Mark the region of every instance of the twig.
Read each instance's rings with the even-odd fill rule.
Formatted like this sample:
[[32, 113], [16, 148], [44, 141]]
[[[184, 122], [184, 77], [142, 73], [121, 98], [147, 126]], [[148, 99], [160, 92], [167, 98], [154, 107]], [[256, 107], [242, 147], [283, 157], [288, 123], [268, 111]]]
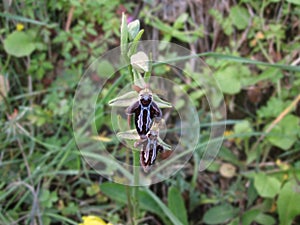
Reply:
[[[24, 186], [32, 193], [33, 199], [33, 205], [31, 211], [31, 217], [30, 215], [31, 220], [31, 224], [35, 224], [34, 221], [34, 216], [36, 215], [38, 219], [38, 224], [42, 224], [42, 221], [39, 208], [39, 203], [38, 198], [39, 186], [37, 191], [34, 187], [32, 183], [32, 186], [27, 183], [23, 181], [17, 181], [19, 182], [14, 182], [10, 184], [7, 188], [8, 189], [9, 189], [14, 186]], [[28, 218], [29, 216], [27, 215], [23, 217], [21, 218]], [[13, 224], [18, 224], [16, 223], [20, 221], [18, 220]]]
[[70, 27], [73, 15], [75, 8], [75, 6], [72, 6], [69, 11], [68, 14], [67, 20], [65, 28], [65, 31], [68, 32]]
[[300, 95], [298, 95], [290, 105], [281, 113], [279, 115], [271, 124], [268, 128], [265, 133], [260, 136], [260, 137], [256, 142], [251, 149], [251, 151], [256, 149], [258, 145], [272, 129], [292, 110], [292, 108], [296, 106], [296, 105], [300, 100]]
[[295, 66], [299, 64], [300, 62], [300, 55], [296, 60], [291, 63], [292, 66]]

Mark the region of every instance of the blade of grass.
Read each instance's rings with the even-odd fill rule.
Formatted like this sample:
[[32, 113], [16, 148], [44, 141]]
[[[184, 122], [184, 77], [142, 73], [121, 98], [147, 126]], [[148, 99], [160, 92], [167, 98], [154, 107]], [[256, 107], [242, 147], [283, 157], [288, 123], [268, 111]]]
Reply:
[[300, 72], [300, 67], [287, 65], [283, 64], [275, 64], [264, 62], [259, 61], [245, 58], [236, 56], [222, 54], [211, 52], [207, 52], [198, 54], [192, 55], [190, 55], [178, 57], [162, 62], [153, 63], [153, 66], [156, 66], [162, 64], [175, 62], [190, 59], [196, 57], [214, 57], [214, 58], [227, 60], [235, 62], [251, 64], [262, 66], [265, 66], [277, 68], [284, 70], [299, 72]]
[[153, 199], [165, 214], [170, 220], [173, 224], [179, 225], [183, 225], [171, 211], [155, 194], [148, 188], [144, 188], [145, 192]]
[[44, 213], [44, 215], [51, 217], [49, 218], [59, 219], [59, 221], [63, 221], [69, 224], [77, 225], [78, 223], [72, 220], [58, 214], [50, 213]]
[[24, 17], [11, 14], [7, 13], [1, 13], [0, 11], [0, 17], [3, 17], [7, 19], [20, 21], [25, 23], [29, 23], [42, 26], [49, 26], [48, 24], [43, 22], [31, 19]]

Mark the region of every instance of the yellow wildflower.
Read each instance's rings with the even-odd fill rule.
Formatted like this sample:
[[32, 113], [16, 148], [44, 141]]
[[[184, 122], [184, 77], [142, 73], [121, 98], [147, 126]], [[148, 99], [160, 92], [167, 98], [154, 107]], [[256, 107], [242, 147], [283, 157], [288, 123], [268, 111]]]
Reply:
[[228, 140], [232, 142], [233, 140], [234, 142], [234, 138], [232, 138], [228, 137], [234, 135], [234, 132], [230, 130], [226, 130], [223, 135], [224, 135], [224, 137], [228, 139]]
[[22, 31], [24, 29], [24, 25], [21, 23], [17, 23], [16, 28], [17, 31]]
[[276, 161], [276, 165], [279, 166], [281, 166], [282, 163], [280, 159], [277, 159]]
[[290, 167], [290, 165], [288, 163], [284, 162], [283, 162], [279, 159], [276, 160], [276, 165], [280, 168], [285, 171], [289, 169]]
[[236, 137], [231, 137], [229, 136], [233, 136], [235, 135], [234, 131], [230, 130], [226, 130], [223, 134], [225, 138], [226, 139], [230, 142], [234, 142], [238, 145], [240, 144], [242, 140], [240, 138]]
[[230, 136], [234, 134], [233, 131], [227, 130], [224, 132], [224, 136]]
[[114, 225], [110, 223], [107, 223], [102, 219], [100, 217], [89, 215], [91, 216], [86, 216], [82, 217], [83, 223], [78, 224], [80, 225]]

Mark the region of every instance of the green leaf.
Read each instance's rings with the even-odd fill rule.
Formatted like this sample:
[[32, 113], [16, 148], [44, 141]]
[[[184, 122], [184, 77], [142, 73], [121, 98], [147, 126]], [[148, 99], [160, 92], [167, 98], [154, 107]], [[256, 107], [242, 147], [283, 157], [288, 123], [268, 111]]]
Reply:
[[97, 66], [97, 75], [98, 73], [99, 77], [102, 77], [107, 78], [112, 75], [115, 71], [112, 65], [109, 61], [105, 60], [102, 60]]
[[300, 199], [300, 194], [299, 185], [294, 181], [289, 181], [284, 185], [279, 194], [278, 200], [277, 201], [279, 218], [280, 222], [281, 225], [288, 225], [292, 223], [294, 217], [298, 215], [300, 215], [300, 209], [299, 205]]
[[39, 199], [39, 200], [43, 206], [43, 207], [48, 208], [49, 208], [53, 207], [53, 203], [57, 202], [58, 199], [57, 194], [55, 191], [51, 192], [49, 190], [45, 189], [43, 189], [40, 194]]
[[130, 40], [134, 40], [135, 38], [139, 32], [140, 28], [140, 22], [139, 20], [136, 20], [132, 21], [132, 22], [128, 24], [128, 28], [129, 38]]
[[285, 0], [288, 2], [296, 5], [300, 5], [300, 1], [298, 0]]
[[153, 66], [157, 66], [162, 64], [163, 63], [165, 64], [189, 59], [194, 58], [196, 57], [194, 56], [205, 57], [213, 57], [219, 59], [226, 60], [234, 62], [252, 64], [259, 66], [264, 66], [282, 69], [283, 70], [291, 71], [300, 72], [300, 67], [298, 66], [294, 66], [286, 65], [278, 63], [274, 64], [275, 63], [268, 63], [250, 59], [231, 55], [227, 55], [213, 52], [203, 52], [205, 53], [201, 53], [194, 55], [189, 55], [177, 57], [172, 57], [172, 59], [161, 62], [153, 63]]
[[14, 31], [14, 32], [8, 35], [7, 37], [4, 41], [4, 48], [7, 53], [14, 56], [18, 57], [29, 56], [35, 49], [35, 45], [33, 41], [29, 35], [21, 31]]
[[221, 204], [223, 205], [216, 206], [209, 209], [204, 215], [203, 219], [204, 223], [209, 224], [222, 224], [227, 222], [231, 219], [237, 216], [239, 209], [235, 208], [232, 206], [228, 204]]
[[229, 18], [224, 18], [223, 22], [221, 24], [225, 34], [229, 36], [230, 35], [233, 33], [233, 29], [232, 22]]
[[254, 185], [254, 183], [253, 179], [250, 179], [250, 184], [247, 190], [247, 208], [251, 206], [253, 204], [256, 199], [258, 195]]
[[100, 184], [100, 191], [104, 194], [108, 196], [110, 198], [118, 202], [126, 204], [127, 202], [127, 198], [126, 193], [125, 186], [119, 184], [107, 182]]
[[254, 179], [254, 185], [258, 193], [261, 197], [269, 198], [273, 198], [279, 192], [281, 183], [274, 177], [268, 176], [266, 174], [262, 173], [256, 173]]
[[128, 53], [128, 57], [131, 57], [134, 53], [135, 55], [138, 45], [140, 39], [141, 39], [143, 32], [144, 34], [144, 29], [143, 29], [141, 30], [140, 30], [138, 34], [135, 37], [131, 45], [130, 46]]
[[243, 29], [247, 28], [250, 18], [248, 11], [246, 8], [237, 5], [232, 7], [231, 6], [230, 13], [229, 17], [231, 18], [232, 22], [239, 30], [243, 30]]
[[5, 18], [8, 19], [15, 21], [20, 21], [24, 23], [31, 23], [35, 25], [46, 26], [50, 28], [51, 26], [53, 29], [56, 25], [57, 24], [53, 24], [49, 25], [46, 23], [31, 19], [24, 17], [11, 14], [7, 13], [1, 13], [0, 11], [0, 16]]
[[179, 190], [175, 187], [171, 186], [169, 189], [168, 194], [168, 205], [169, 209], [173, 212], [173, 214], [177, 216], [177, 217], [184, 225], [188, 225], [187, 214], [185, 206], [184, 201]]
[[272, 216], [262, 213], [261, 213], [255, 218], [255, 222], [257, 222], [259, 224], [268, 225], [272, 225], [276, 223], [276, 221]]
[[122, 55], [126, 55], [127, 53], [128, 38], [128, 34], [127, 19], [125, 13], [122, 14], [121, 31], [121, 53]]
[[232, 150], [227, 148], [224, 146], [222, 146], [219, 152], [219, 157], [226, 161], [227, 161], [238, 166], [241, 166], [242, 164], [241, 162], [236, 155], [237, 154], [234, 154]]
[[[286, 150], [290, 149], [293, 144], [297, 141], [300, 133], [299, 120], [299, 118], [293, 115], [288, 115], [282, 119], [271, 131], [267, 136], [267, 140], [271, 142], [274, 145], [284, 150]], [[269, 127], [267, 125], [265, 128]]]
[[251, 210], [250, 210], [246, 212], [242, 215], [242, 224], [244, 225], [248, 225], [252, 224], [252, 223], [259, 214], [260, 214], [260, 210], [258, 209], [253, 209]]
[[183, 28], [185, 22], [186, 22], [188, 18], [188, 14], [186, 13], [182, 13], [176, 20], [174, 23], [173, 28], [178, 30], [179, 29]]
[[158, 210], [160, 210], [163, 214], [167, 216], [173, 224], [179, 225], [183, 225], [177, 218], [163, 202], [150, 190], [147, 188], [142, 189], [154, 200], [159, 207]]
[[270, 68], [266, 68], [262, 73], [257, 76], [250, 76], [245, 79], [243, 84], [248, 86], [250, 85], [254, 85], [259, 82], [265, 80], [267, 80], [273, 82], [274, 84], [283, 77], [283, 74], [281, 70], [277, 68], [268, 67]]
[[253, 130], [249, 121], [245, 120], [242, 121], [234, 125], [234, 133], [238, 135], [238, 134], [245, 133], [249, 133], [253, 132]]
[[271, 97], [267, 103], [267, 105], [260, 108], [257, 112], [259, 117], [262, 118], [275, 118], [286, 108], [290, 105], [291, 102], [289, 101], [284, 101], [281, 99], [275, 97]]
[[238, 71], [237, 71], [236, 67], [229, 66], [222, 70], [217, 71], [215, 75], [215, 77], [220, 87], [222, 92], [228, 94], [235, 94], [239, 93], [241, 89], [241, 85], [237, 75], [238, 75]]
[[[118, 202], [125, 204], [127, 204], [127, 193], [126, 186], [120, 184], [107, 182], [102, 184], [101, 183], [100, 188], [101, 192], [110, 198]], [[159, 216], [163, 221], [167, 221], [165, 215], [158, 204], [157, 203], [148, 193], [145, 189], [139, 189], [139, 201], [141, 209], [151, 212]], [[127, 187], [127, 188], [131, 189], [131, 187]]]
[[100, 190], [99, 185], [94, 183], [95, 184], [89, 185], [91, 186], [86, 187], [86, 192], [89, 197], [90, 195], [90, 197], [95, 195], [99, 193]]

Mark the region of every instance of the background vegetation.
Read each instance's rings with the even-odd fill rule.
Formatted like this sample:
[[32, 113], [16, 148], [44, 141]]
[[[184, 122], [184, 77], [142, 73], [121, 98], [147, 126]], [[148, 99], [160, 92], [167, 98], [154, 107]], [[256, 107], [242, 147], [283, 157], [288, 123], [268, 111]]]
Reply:
[[[80, 156], [72, 136], [71, 115], [72, 101], [77, 83], [87, 66], [97, 57], [112, 48], [119, 46], [121, 15], [125, 11], [129, 20], [138, 18], [145, 31], [142, 39], [157, 39], [175, 42], [188, 48], [194, 53], [213, 52], [204, 55], [203, 60], [211, 67], [225, 97], [227, 108], [227, 129], [224, 143], [216, 160], [207, 170], [201, 173], [193, 169], [199, 160], [196, 153], [186, 167], [169, 180], [152, 186], [148, 189], [140, 187], [140, 224], [246, 224], [300, 224], [300, 200], [300, 96], [300, 2], [296, 0], [184, 1], [169, 0], [147, 1], [58, 0], [38, 1], [31, 0], [15, 1], [4, 0], [1, 4], [0, 21], [0, 95], [0, 175], [0, 224], [79, 224], [82, 216], [96, 215], [114, 224], [130, 224], [124, 187], [108, 182], [88, 167]], [[202, 96], [189, 84], [191, 96], [196, 103], [204, 123], [208, 120], [209, 112], [202, 104]], [[103, 128], [100, 138], [105, 141], [110, 140], [111, 125], [102, 120], [98, 123]], [[155, 71], [158, 75], [167, 71]]]

